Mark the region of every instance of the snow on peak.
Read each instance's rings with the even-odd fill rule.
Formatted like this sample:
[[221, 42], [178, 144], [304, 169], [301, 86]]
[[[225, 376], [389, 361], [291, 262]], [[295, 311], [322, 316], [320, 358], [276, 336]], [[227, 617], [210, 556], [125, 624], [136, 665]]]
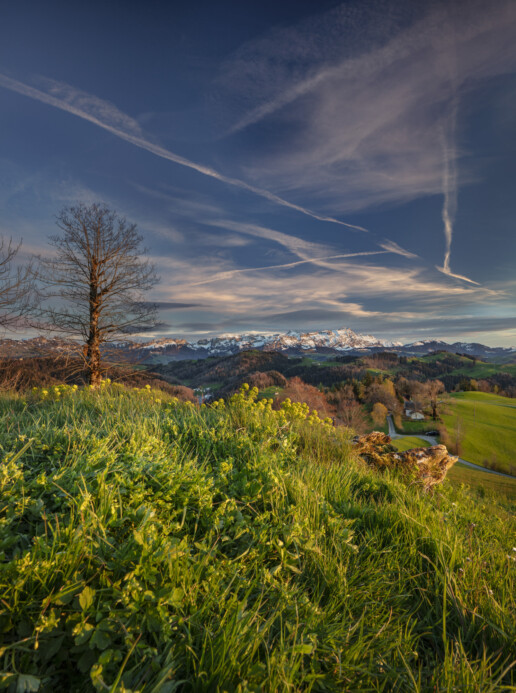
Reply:
[[153, 340], [145, 344], [145, 350], [177, 350], [185, 347], [192, 351], [200, 351], [213, 354], [234, 353], [247, 349], [285, 350], [298, 349], [305, 351], [323, 348], [344, 351], [352, 349], [365, 349], [373, 347], [379, 348], [393, 346], [392, 342], [384, 342], [371, 335], [361, 335], [348, 328], [341, 328], [332, 330], [308, 331], [290, 330], [285, 333], [262, 333], [252, 332], [244, 334], [232, 334], [226, 333], [212, 337], [206, 337], [191, 341], [175, 338], [166, 338]]

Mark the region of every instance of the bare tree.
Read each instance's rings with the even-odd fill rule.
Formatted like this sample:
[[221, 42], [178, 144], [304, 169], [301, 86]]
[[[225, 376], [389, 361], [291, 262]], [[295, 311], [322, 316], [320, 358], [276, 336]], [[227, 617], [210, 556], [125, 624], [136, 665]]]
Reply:
[[425, 394], [429, 401], [432, 408], [432, 417], [435, 422], [438, 418], [438, 413], [439, 395], [445, 391], [444, 384], [439, 380], [432, 380], [425, 383]]
[[[57, 225], [63, 234], [50, 237], [50, 244], [55, 250], [51, 258], [39, 258], [38, 278], [43, 287], [40, 317], [48, 323], [52, 331], [83, 342], [82, 352], [90, 385], [98, 388], [104, 368], [102, 357], [106, 345], [125, 335], [142, 331], [156, 324], [156, 308], [143, 300], [143, 292], [152, 288], [159, 280], [152, 265], [141, 257], [147, 252], [141, 247], [142, 239], [135, 226], [102, 204], [78, 205], [62, 209], [57, 218]], [[55, 300], [51, 307], [45, 307], [48, 300]]]
[[32, 292], [32, 284], [30, 267], [15, 266], [16, 257], [21, 246], [21, 242], [17, 245], [13, 243], [12, 238], [8, 239], [0, 238], [0, 329], [14, 329], [19, 325], [21, 317], [27, 313], [31, 304]]
[[368, 421], [363, 407], [356, 401], [344, 401], [337, 409], [337, 416], [344, 426], [351, 428], [357, 433], [363, 433], [367, 431], [368, 427]]

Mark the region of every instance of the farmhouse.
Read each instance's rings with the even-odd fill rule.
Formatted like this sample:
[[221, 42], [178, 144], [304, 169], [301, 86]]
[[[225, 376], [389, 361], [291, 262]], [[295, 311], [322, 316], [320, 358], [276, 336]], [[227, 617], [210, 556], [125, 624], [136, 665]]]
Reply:
[[409, 400], [405, 400], [404, 407], [404, 413], [406, 417], [412, 420], [424, 420], [425, 417], [423, 413], [417, 410], [417, 406], [413, 401]]

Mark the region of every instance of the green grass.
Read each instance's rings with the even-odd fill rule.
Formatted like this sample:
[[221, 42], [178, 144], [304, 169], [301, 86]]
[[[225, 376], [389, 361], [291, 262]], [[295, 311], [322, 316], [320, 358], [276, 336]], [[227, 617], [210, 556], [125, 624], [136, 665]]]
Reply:
[[[516, 477], [514, 480], [497, 476], [493, 474], [474, 469], [458, 462], [452, 468], [447, 475], [447, 480], [453, 484], [465, 484], [475, 491], [484, 495], [486, 491], [503, 495], [513, 500], [516, 500]], [[428, 447], [431, 443], [416, 437], [405, 437], [392, 439], [392, 443], [399, 451], [403, 451], [417, 447]]]
[[466, 365], [463, 367], [451, 371], [451, 375], [464, 375], [465, 377], [477, 379], [486, 378], [501, 372], [506, 372], [514, 376], [516, 375], [516, 365], [512, 364], [501, 365], [501, 364], [478, 362], [472, 366], [470, 361], [470, 366]]
[[430, 443], [417, 437], [413, 437], [409, 437], [399, 438], [392, 439], [392, 444], [400, 451], [406, 451], [406, 450], [418, 447], [429, 447]]
[[462, 392], [451, 394], [445, 406], [442, 417], [452, 444], [456, 445], [458, 438], [460, 455], [471, 462], [507, 473], [516, 474], [516, 399], [478, 392]]
[[504, 495], [510, 499], [516, 500], [516, 477], [514, 480], [478, 470], [478, 471], [458, 462], [452, 468], [448, 473], [447, 478], [454, 484], [466, 484], [472, 489], [479, 492], [483, 495], [487, 492]]
[[430, 419], [425, 420], [416, 421], [408, 420], [402, 420], [403, 430], [399, 433], [414, 434], [414, 435], [421, 434], [425, 434], [429, 431], [433, 431], [437, 430], [437, 422]]
[[307, 419], [300, 404], [280, 413], [241, 394], [230, 405], [200, 408], [167, 401], [162, 394], [109, 387], [103, 393], [81, 392], [48, 397], [4, 395], [0, 399], [0, 684], [7, 691], [130, 691], [165, 693], [180, 691], [510, 691], [516, 682], [511, 665], [515, 658], [514, 506], [486, 494], [484, 499], [446, 483], [429, 496], [387, 474], [380, 476], [355, 459], [347, 431]]
[[258, 396], [259, 399], [270, 399], [270, 398], [274, 399], [277, 393], [280, 394], [284, 388], [277, 386], [272, 385], [259, 391]]

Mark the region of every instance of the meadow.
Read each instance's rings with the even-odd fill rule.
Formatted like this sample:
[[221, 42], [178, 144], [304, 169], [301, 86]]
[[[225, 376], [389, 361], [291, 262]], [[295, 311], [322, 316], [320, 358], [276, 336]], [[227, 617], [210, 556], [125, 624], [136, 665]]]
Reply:
[[[447, 477], [448, 482], [455, 485], [465, 484], [473, 490], [482, 494], [489, 492], [503, 495], [513, 500], [516, 500], [516, 476], [513, 480], [506, 477], [501, 477], [491, 473], [477, 470], [457, 462], [448, 472]], [[430, 443], [420, 438], [413, 436], [393, 439], [392, 443], [398, 450], [403, 451], [417, 447], [428, 447]]]
[[133, 390], [107, 384], [100, 392], [63, 387], [0, 396], [0, 687], [9, 691], [104, 691], [170, 693], [174, 691], [513, 691], [516, 631], [514, 575], [516, 563], [514, 504], [490, 494], [479, 495], [447, 481], [432, 494], [407, 486], [389, 470], [381, 475], [356, 458], [347, 428], [336, 429], [305, 406], [286, 402], [280, 411], [273, 411], [270, 400], [256, 401], [257, 391], [243, 389], [229, 401], [198, 408], [149, 389]]
[[471, 462], [506, 473], [516, 475], [516, 399], [480, 392], [459, 392], [448, 395], [441, 416], [446, 428], [453, 449], [458, 451], [463, 458]]

